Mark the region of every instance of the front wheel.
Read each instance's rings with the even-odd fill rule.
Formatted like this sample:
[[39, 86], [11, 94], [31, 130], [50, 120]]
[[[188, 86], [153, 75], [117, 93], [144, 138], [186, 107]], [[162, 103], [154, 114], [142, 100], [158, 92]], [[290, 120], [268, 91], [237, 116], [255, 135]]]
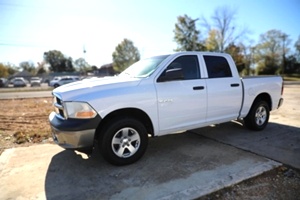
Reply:
[[269, 118], [270, 113], [268, 104], [265, 101], [261, 100], [257, 100], [259, 101], [255, 101], [250, 110], [250, 111], [244, 120], [244, 123], [246, 127], [252, 130], [258, 131], [262, 130], [267, 126]]
[[146, 129], [143, 124], [139, 121], [135, 119], [131, 118], [116, 119], [112, 122], [106, 125], [101, 133], [101, 139], [99, 140], [99, 144], [101, 153], [105, 159], [112, 164], [117, 165], [125, 165], [133, 163], [140, 159], [142, 157], [146, 150], [148, 142], [148, 137]]

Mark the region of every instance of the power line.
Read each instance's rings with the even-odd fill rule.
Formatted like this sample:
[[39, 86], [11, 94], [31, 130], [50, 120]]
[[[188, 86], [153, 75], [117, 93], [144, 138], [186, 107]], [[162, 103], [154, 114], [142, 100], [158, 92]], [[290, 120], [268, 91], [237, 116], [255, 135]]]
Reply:
[[4, 46], [19, 47], [38, 47], [36, 48], [45, 47], [50, 47], [47, 45], [38, 45], [26, 44], [22, 44], [10, 43], [6, 43], [0, 42], [0, 46]]

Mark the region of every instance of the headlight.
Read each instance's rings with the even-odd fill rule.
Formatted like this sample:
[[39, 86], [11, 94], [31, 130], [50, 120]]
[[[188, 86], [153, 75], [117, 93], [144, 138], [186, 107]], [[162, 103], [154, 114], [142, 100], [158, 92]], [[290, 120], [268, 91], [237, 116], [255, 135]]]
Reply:
[[96, 111], [88, 104], [83, 102], [65, 102], [66, 112], [68, 118], [86, 119], [93, 118], [97, 115]]

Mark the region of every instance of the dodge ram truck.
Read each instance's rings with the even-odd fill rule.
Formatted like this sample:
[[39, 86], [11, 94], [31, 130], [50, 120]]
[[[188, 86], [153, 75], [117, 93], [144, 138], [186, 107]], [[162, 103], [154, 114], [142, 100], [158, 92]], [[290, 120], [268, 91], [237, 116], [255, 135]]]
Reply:
[[258, 131], [263, 130], [268, 124], [270, 111], [277, 109], [282, 105], [283, 81], [280, 76], [240, 77], [232, 57], [224, 53], [198, 52], [180, 52], [169, 55], [156, 56], [141, 60], [133, 64], [117, 76], [84, 80], [64, 85], [53, 90], [54, 110], [49, 116], [53, 139], [57, 144], [66, 149], [76, 150], [91, 154], [95, 144], [99, 144], [99, 151], [108, 162], [115, 165], [124, 165], [133, 163], [140, 159], [146, 151], [149, 137], [160, 136], [186, 130], [194, 129], [214, 124], [227, 122], [233, 120], [242, 119], [246, 128]]

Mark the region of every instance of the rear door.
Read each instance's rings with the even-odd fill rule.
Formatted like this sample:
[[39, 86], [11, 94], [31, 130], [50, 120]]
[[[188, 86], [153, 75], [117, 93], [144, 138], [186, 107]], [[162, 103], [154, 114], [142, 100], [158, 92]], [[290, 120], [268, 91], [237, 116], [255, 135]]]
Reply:
[[183, 71], [183, 80], [176, 80], [160, 82], [159, 81], [155, 82], [158, 102], [158, 115], [159, 121], [160, 133], [167, 133], [179, 129], [183, 128], [192, 127], [197, 124], [205, 122], [206, 116], [206, 108], [207, 104], [206, 93], [206, 84], [205, 79], [201, 79], [200, 73], [199, 60], [197, 54], [193, 54], [189, 55], [181, 55], [176, 58], [168, 65], [164, 71], [160, 76], [163, 76], [166, 70], [172, 69], [176, 69], [181, 68]]
[[223, 122], [237, 118], [241, 107], [242, 99], [242, 87], [240, 79], [238, 74], [234, 74], [231, 69], [226, 57], [213, 55], [202, 55], [206, 66], [208, 77], [207, 82], [207, 110], [207, 122], [217, 123], [218, 122]]

